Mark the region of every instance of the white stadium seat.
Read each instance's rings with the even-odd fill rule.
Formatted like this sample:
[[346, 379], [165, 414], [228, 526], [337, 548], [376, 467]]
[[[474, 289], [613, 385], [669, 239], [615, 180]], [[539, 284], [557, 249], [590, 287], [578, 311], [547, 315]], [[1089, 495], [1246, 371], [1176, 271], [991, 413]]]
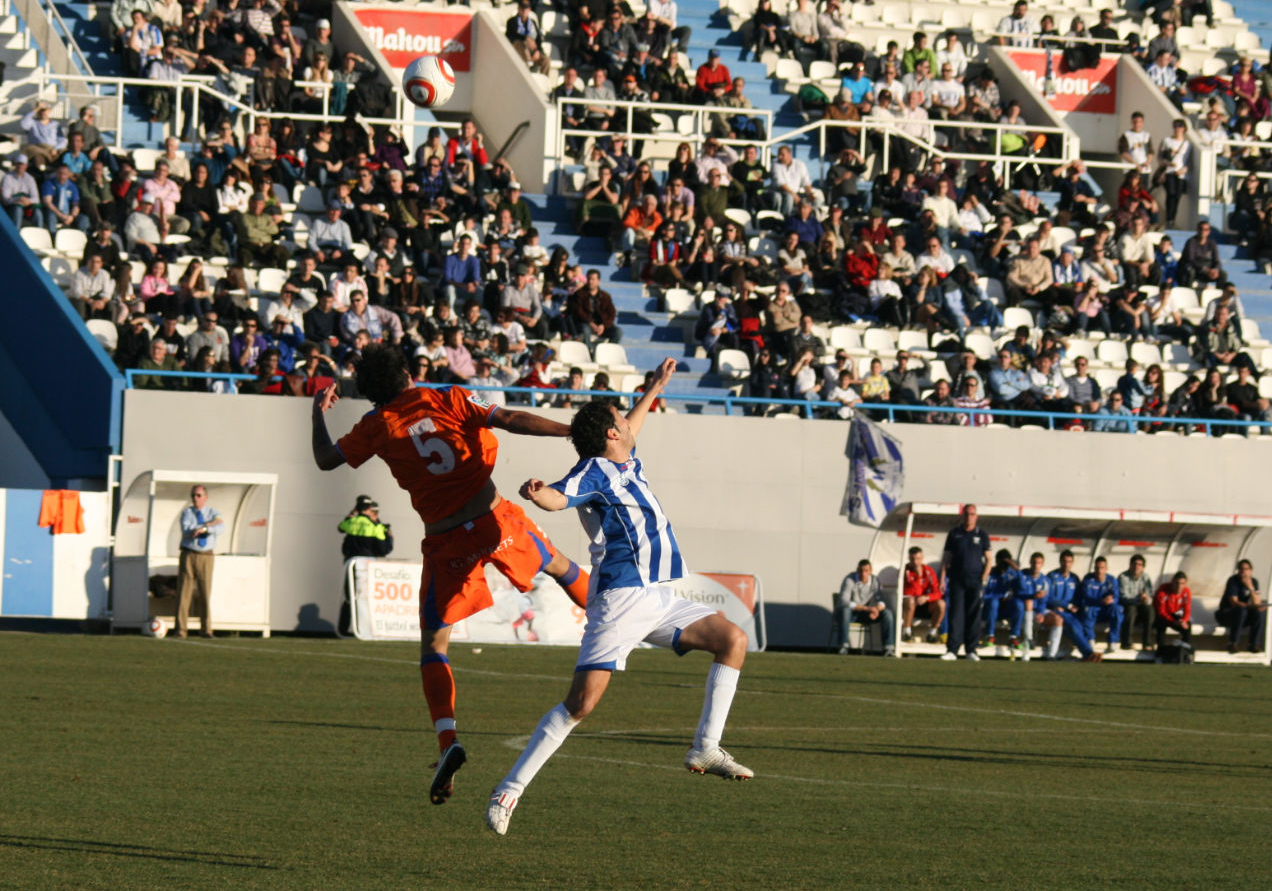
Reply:
[[718, 360], [718, 367], [720, 376], [728, 380], [742, 380], [749, 377], [751, 370], [750, 360], [748, 354], [742, 350], [724, 349], [719, 351]]

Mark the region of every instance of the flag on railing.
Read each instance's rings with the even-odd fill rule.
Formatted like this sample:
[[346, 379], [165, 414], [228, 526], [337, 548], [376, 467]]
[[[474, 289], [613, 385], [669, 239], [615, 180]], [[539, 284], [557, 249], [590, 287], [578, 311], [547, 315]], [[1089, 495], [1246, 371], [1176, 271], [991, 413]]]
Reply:
[[859, 413], [852, 420], [846, 453], [850, 464], [848, 482], [841, 514], [848, 516], [851, 522], [878, 528], [888, 513], [900, 502], [904, 481], [903, 461], [899, 441]]

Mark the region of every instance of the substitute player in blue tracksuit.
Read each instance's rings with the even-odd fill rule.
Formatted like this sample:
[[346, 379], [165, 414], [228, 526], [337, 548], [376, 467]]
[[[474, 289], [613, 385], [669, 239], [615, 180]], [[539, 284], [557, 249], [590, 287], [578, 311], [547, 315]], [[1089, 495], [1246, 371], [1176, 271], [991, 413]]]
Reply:
[[1045, 556], [1038, 551], [1030, 556], [1030, 566], [1028, 571], [1019, 571], [1017, 575], [1017, 595], [1019, 610], [1012, 622], [1012, 646], [1018, 645], [1022, 635], [1022, 623], [1026, 613], [1028, 601], [1034, 600], [1034, 616], [1043, 616], [1046, 608], [1045, 602], [1050, 593], [1050, 577], [1044, 572]]
[[984, 622], [985, 646], [993, 644], [1000, 611], [1018, 630], [1020, 622], [1017, 612], [1023, 615], [1023, 605], [1016, 595], [1019, 573], [1008, 549], [999, 549], [995, 555], [995, 564], [988, 576], [982, 595], [982, 615]]
[[1113, 652], [1120, 640], [1120, 630], [1122, 622], [1122, 609], [1120, 603], [1120, 590], [1118, 580], [1108, 573], [1107, 559], [1099, 556], [1095, 562], [1095, 571], [1083, 578], [1079, 591], [1079, 608], [1087, 638], [1094, 644], [1096, 639], [1096, 622], [1106, 622], [1109, 628], [1107, 652]]
[[1042, 618], [1043, 625], [1050, 629], [1050, 635], [1044, 651], [1043, 659], [1056, 659], [1062, 632], [1067, 630], [1086, 661], [1100, 662], [1102, 657], [1094, 651], [1086, 634], [1078, 601], [1081, 580], [1072, 570], [1074, 554], [1066, 549], [1061, 553], [1059, 569], [1053, 571], [1048, 575], [1049, 593], [1046, 602], [1046, 612]]

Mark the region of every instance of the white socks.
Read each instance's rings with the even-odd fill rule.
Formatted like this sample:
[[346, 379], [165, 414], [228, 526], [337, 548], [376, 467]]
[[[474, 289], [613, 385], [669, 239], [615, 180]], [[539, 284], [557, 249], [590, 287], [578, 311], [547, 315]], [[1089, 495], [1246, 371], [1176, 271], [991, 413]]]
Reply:
[[559, 704], [546, 713], [540, 721], [519, 758], [503, 781], [495, 789], [499, 792], [507, 792], [519, 798], [538, 772], [561, 745], [579, 721], [571, 717], [563, 704]]
[[713, 661], [708, 674], [704, 702], [701, 718], [694, 739], [694, 748], [710, 750], [718, 747], [736, 689], [740, 673], [738, 669]]
[[1047, 653], [1049, 657], [1054, 658], [1058, 653], [1059, 648], [1063, 631], [1063, 626], [1056, 626], [1049, 629], [1049, 640]]

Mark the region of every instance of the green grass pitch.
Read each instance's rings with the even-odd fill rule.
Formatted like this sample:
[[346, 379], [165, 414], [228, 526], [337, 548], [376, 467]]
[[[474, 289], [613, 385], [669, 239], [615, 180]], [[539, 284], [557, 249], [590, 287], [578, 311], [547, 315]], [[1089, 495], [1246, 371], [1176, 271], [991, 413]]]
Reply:
[[524, 796], [505, 839], [493, 836], [483, 824], [486, 795], [511, 764], [541, 714], [564, 695], [575, 655], [572, 649], [454, 646], [460, 733], [471, 754], [450, 804], [434, 808], [426, 798], [435, 752], [412, 646], [304, 639], [190, 641], [4, 634], [0, 641], [0, 888], [27, 891], [97, 889], [554, 889], [1185, 889], [1261, 887], [1269, 875], [1267, 841], [1272, 824], [1272, 701], [1266, 668], [940, 662], [772, 653], [751, 654], [723, 743], [758, 776], [746, 784], [693, 775], [680, 765], [701, 706], [707, 657], [642, 650]]

